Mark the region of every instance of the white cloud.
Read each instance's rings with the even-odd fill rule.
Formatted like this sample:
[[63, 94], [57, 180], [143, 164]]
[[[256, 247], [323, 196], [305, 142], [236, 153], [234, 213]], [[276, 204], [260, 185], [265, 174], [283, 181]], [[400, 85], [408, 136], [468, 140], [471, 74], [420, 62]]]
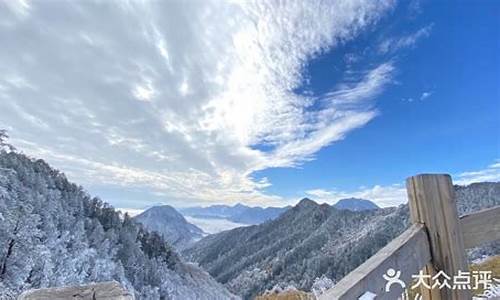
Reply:
[[420, 97], [421, 102], [422, 101], [431, 96], [434, 93], [431, 91], [426, 91], [425, 93], [424, 91]]
[[[304, 192], [313, 199], [319, 202], [325, 202], [330, 204], [334, 204], [339, 200], [352, 197], [371, 200], [381, 207], [395, 206], [407, 202], [407, 192], [405, 186], [402, 184], [396, 183], [398, 184], [386, 185], [376, 185], [372, 187], [362, 187], [353, 191], [344, 191], [333, 189], [329, 190], [325, 189], [314, 189]], [[453, 183], [459, 185], [466, 185], [477, 182], [500, 182], [500, 160], [498, 160], [483, 170], [463, 172], [452, 176], [453, 178]]]
[[133, 217], [138, 215], [144, 211], [143, 209], [138, 209], [122, 208], [118, 208], [116, 209], [124, 214], [126, 213], [130, 216]]
[[[350, 0], [333, 2], [311, 1], [270, 2], [252, 1], [237, 2], [215, 1], [129, 1], [79, 1], [19, 2], [0, 10], [0, 66], [0, 126], [12, 128], [12, 142], [29, 154], [44, 158], [67, 173], [71, 179], [89, 186], [106, 183], [126, 187], [147, 187], [154, 193], [163, 193], [173, 204], [188, 201], [201, 203], [242, 201], [269, 204], [280, 202], [280, 197], [266, 194], [262, 190], [270, 184], [267, 180], [257, 181], [251, 177], [252, 172], [272, 167], [295, 166], [313, 157], [318, 150], [345, 137], [348, 132], [369, 122], [377, 113], [371, 101], [391, 80], [394, 67], [390, 61], [364, 71], [361, 77], [344, 83], [319, 98], [299, 95], [292, 92], [303, 83], [302, 71], [307, 62], [319, 54], [334, 49], [339, 42], [354, 39], [359, 32], [372, 25], [394, 5], [393, 1]], [[256, 150], [262, 143], [270, 147], [269, 151]], [[142, 207], [148, 199], [140, 199], [137, 205]]]
[[416, 43], [420, 40], [429, 36], [433, 28], [433, 24], [431, 24], [426, 26], [411, 34], [405, 36], [388, 38], [384, 40], [379, 44], [378, 49], [379, 53], [385, 54], [386, 53], [392, 53], [400, 49], [405, 48], [409, 48], [414, 47]]
[[343, 191], [331, 190], [315, 189], [306, 191], [306, 194], [310, 195], [314, 200], [331, 204], [335, 204], [339, 200], [353, 197], [370, 200], [382, 207], [396, 206], [407, 202], [407, 195], [406, 188], [399, 184], [394, 184], [385, 186], [377, 185], [370, 187], [363, 187], [353, 191]]
[[481, 170], [464, 172], [454, 176], [454, 183], [461, 185], [467, 185], [476, 182], [500, 182], [500, 160], [495, 161], [497, 162], [491, 164], [486, 168]]
[[385, 84], [389, 83], [394, 69], [392, 63], [388, 62], [383, 64], [382, 64], [371, 70], [365, 75], [362, 81], [356, 81], [353, 83], [344, 83], [339, 85], [337, 89], [325, 95], [327, 100], [337, 105], [344, 104], [352, 105], [361, 100], [369, 99], [381, 91]]
[[152, 100], [155, 94], [155, 90], [152, 85], [152, 83], [150, 80], [146, 80], [144, 83], [136, 85], [133, 91], [133, 95], [139, 100], [148, 102]]
[[[30, 7], [29, 2], [31, 1], [25, 0], [12, 0], [10, 1], [1, 1], [0, 3], [0, 7], [4, 7], [8, 9], [19, 18], [22, 18], [28, 15]], [[6, 22], [2, 24], [9, 24]]]

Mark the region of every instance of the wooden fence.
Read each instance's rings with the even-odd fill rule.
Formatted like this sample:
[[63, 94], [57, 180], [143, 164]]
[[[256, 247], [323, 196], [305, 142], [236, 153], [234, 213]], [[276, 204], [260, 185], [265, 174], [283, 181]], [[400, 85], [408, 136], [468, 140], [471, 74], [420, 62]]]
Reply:
[[[403, 281], [407, 287], [411, 286], [412, 275], [417, 275], [421, 270], [431, 277], [441, 271], [451, 276], [455, 275], [458, 271], [469, 272], [465, 249], [475, 247], [487, 242], [500, 239], [500, 206], [458, 217], [457, 209], [451, 177], [443, 174], [423, 174], [408, 178], [406, 183], [408, 195], [411, 218], [413, 225], [406, 231], [345, 277], [336, 285], [321, 296], [320, 300], [336, 299], [341, 300], [368, 299], [398, 299], [404, 291], [399, 285], [393, 285], [388, 293], [385, 289], [386, 281], [383, 276], [390, 268], [401, 272], [399, 279]], [[421, 300], [468, 300], [472, 298], [471, 291], [445, 288], [441, 289], [420, 289]]]

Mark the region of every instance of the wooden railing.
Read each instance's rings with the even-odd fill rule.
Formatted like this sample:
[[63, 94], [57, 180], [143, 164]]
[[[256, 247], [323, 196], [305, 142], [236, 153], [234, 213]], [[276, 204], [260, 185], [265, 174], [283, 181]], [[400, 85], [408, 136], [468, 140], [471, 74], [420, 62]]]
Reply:
[[[428, 275], [433, 275], [442, 270], [445, 274], [454, 275], [459, 271], [468, 272], [468, 266], [465, 249], [481, 245], [483, 243], [500, 239], [500, 206], [473, 213], [459, 218], [456, 205], [451, 177], [443, 174], [423, 174], [408, 178], [406, 182], [412, 223], [411, 227], [346, 276], [333, 287], [321, 296], [319, 300], [390, 299], [397, 299], [403, 294], [404, 290], [400, 285], [392, 285], [388, 293], [385, 289], [386, 281], [383, 276], [390, 269], [401, 272], [399, 278], [409, 287], [412, 281], [412, 275], [417, 275], [421, 270]], [[422, 300], [472, 300], [471, 290], [444, 289], [421, 289]]]

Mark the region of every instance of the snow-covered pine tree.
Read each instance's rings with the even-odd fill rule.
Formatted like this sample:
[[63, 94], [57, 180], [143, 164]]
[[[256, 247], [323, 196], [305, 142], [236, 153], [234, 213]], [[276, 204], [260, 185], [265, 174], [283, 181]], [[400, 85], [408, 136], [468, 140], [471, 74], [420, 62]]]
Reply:
[[123, 215], [98, 198], [92, 198], [80, 186], [70, 183], [62, 173], [52, 168], [42, 160], [34, 159], [18, 152], [6, 142], [7, 135], [4, 130], [0, 130], [0, 299], [13, 299], [24, 290], [33, 288], [52, 287], [115, 280], [119, 282], [135, 294], [137, 299], [230, 299], [234, 298], [225, 288], [216, 282], [205, 272], [194, 266], [184, 263], [168, 244], [158, 234], [149, 232], [127, 215]]

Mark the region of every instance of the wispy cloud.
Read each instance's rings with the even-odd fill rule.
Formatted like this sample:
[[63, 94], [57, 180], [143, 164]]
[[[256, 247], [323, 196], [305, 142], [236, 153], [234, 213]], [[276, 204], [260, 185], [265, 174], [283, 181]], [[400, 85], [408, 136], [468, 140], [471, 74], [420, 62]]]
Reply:
[[423, 92], [420, 97], [421, 102], [422, 101], [426, 99], [432, 95], [434, 93], [431, 91], [425, 91], [427, 92]]
[[470, 171], [464, 172], [454, 176], [454, 183], [461, 185], [465, 185], [476, 182], [500, 182], [500, 160], [496, 160], [496, 161], [488, 166], [484, 169], [475, 171]]
[[361, 81], [357, 80], [340, 84], [336, 89], [330, 92], [325, 95], [325, 100], [337, 105], [344, 104], [352, 105], [359, 101], [369, 99], [378, 94], [386, 84], [390, 82], [394, 68], [392, 62], [388, 62], [380, 65], [366, 73], [366, 74]]
[[378, 49], [379, 53], [385, 54], [386, 53], [392, 53], [398, 50], [405, 48], [410, 48], [415, 46], [418, 41], [429, 36], [431, 33], [434, 24], [430, 24], [409, 35], [397, 37], [391, 37], [384, 40], [379, 44]]
[[[277, 166], [295, 166], [313, 157], [317, 151], [367, 123], [377, 114], [372, 101], [392, 80], [394, 65], [387, 62], [361, 72], [362, 76], [337, 86], [330, 92], [315, 99], [292, 92], [303, 83], [302, 72], [305, 64], [317, 55], [335, 48], [339, 42], [353, 39], [366, 28], [372, 26], [394, 6], [393, 1], [350, 0], [333, 2], [311, 1], [268, 2], [254, 1], [235, 2], [219, 1], [147, 1], [13, 2], [0, 11], [0, 38], [4, 41], [0, 50], [0, 126], [12, 128], [13, 143], [29, 154], [44, 158], [66, 172], [71, 178], [88, 186], [105, 183], [126, 187], [141, 186], [162, 194], [173, 202], [230, 202], [241, 201], [277, 204], [281, 198], [262, 192], [271, 183], [252, 179], [251, 172]], [[269, 145], [269, 151], [259, 150], [259, 145]], [[148, 202], [138, 199], [137, 207]]]
[[420, 96], [415, 97], [408, 97], [400, 99], [404, 102], [408, 102], [411, 103], [415, 101], [416, 100], [423, 101], [433, 95], [435, 93], [432, 91], [425, 91], [421, 93]]

